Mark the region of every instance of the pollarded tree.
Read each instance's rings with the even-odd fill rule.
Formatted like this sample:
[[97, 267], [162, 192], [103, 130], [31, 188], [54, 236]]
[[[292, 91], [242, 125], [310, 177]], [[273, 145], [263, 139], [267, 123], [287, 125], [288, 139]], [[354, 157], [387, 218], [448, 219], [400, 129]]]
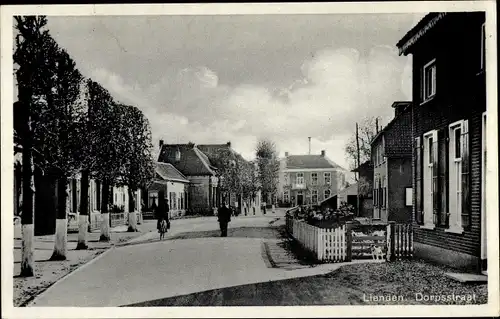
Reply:
[[[99, 168], [99, 151], [106, 147], [100, 143], [106, 143], [107, 133], [104, 128], [109, 128], [109, 124], [106, 119], [107, 110], [113, 103], [113, 99], [108, 91], [98, 83], [87, 78], [82, 86], [82, 93], [85, 106], [80, 114], [78, 122], [79, 137], [81, 138], [80, 149], [75, 153], [78, 157], [81, 164], [81, 182], [79, 230], [77, 249], [87, 249], [87, 237], [89, 208], [88, 203], [89, 184], [90, 178], [100, 176], [96, 172]], [[105, 137], [100, 135], [105, 133]]]
[[45, 28], [47, 21], [46, 16], [15, 16], [15, 50], [13, 55], [14, 69], [18, 87], [18, 101], [15, 105], [15, 114], [19, 115], [16, 122], [16, 131], [20, 139], [22, 147], [22, 163], [23, 197], [21, 223], [22, 227], [22, 243], [21, 276], [34, 276], [33, 246], [34, 238], [34, 186], [34, 163], [33, 156], [35, 133], [37, 126], [37, 115], [39, 109], [43, 104], [40, 98], [41, 83], [38, 81], [43, 78], [41, 68], [46, 62], [46, 58], [44, 54], [45, 46], [50, 40], [50, 36]]
[[258, 174], [262, 192], [264, 196], [264, 201], [267, 202], [275, 196], [277, 190], [279, 179], [279, 171], [280, 167], [275, 143], [268, 139], [261, 139], [257, 142], [256, 151], [256, 158], [258, 169]]
[[129, 217], [128, 215], [129, 224], [128, 231], [132, 232], [137, 231], [137, 220], [135, 208], [135, 194], [138, 189], [143, 188], [153, 180], [155, 172], [154, 164], [151, 152], [153, 148], [151, 138], [151, 131], [149, 122], [141, 110], [133, 106], [125, 105], [120, 105], [125, 114], [124, 118], [125, 122], [122, 124], [126, 130], [126, 159], [123, 174], [120, 179], [122, 183], [128, 186], [129, 210]]
[[95, 141], [96, 151], [96, 167], [94, 173], [97, 179], [102, 180], [102, 192], [100, 210], [101, 208], [101, 230], [100, 241], [110, 241], [109, 205], [110, 191], [112, 186], [117, 185], [123, 185], [122, 177], [125, 173], [128, 147], [128, 133], [126, 125], [126, 113], [124, 108], [120, 105], [113, 102], [107, 105], [103, 105], [96, 111], [103, 124], [98, 130]]
[[51, 260], [65, 260], [67, 252], [67, 191], [69, 180], [79, 169], [81, 164], [75, 154], [79, 147], [80, 140], [77, 128], [77, 118], [82, 106], [79, 102], [81, 83], [83, 79], [74, 62], [65, 50], [59, 49], [55, 46], [54, 51], [48, 50], [48, 56], [54, 59], [54, 70], [47, 70], [47, 76], [54, 75], [52, 81], [46, 81], [45, 90], [45, 96], [47, 107], [47, 112], [41, 116], [41, 124], [48, 123], [43, 127], [50, 138], [45, 138], [44, 143], [40, 147], [45, 159], [43, 165], [44, 169], [57, 179], [56, 232], [54, 250]]

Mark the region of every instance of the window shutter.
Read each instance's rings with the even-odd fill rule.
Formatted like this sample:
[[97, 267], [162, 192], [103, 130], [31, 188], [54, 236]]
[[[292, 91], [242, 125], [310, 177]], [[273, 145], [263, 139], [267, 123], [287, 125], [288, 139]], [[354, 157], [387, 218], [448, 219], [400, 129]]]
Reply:
[[462, 128], [462, 157], [461, 164], [462, 170], [461, 174], [462, 192], [462, 211], [461, 213], [462, 227], [467, 229], [470, 225], [470, 165], [469, 146], [469, 142], [468, 121], [464, 120]]
[[448, 169], [449, 147], [448, 129], [447, 127], [439, 131], [438, 136], [438, 144], [439, 152], [438, 156], [439, 166], [439, 181], [438, 179], [439, 187], [439, 225], [445, 227], [449, 226], [448, 199]]
[[415, 219], [418, 224], [423, 224], [422, 203], [422, 172], [422, 150], [421, 137], [417, 137], [415, 140], [415, 148], [414, 152], [415, 164], [415, 183], [416, 181], [415, 190]]
[[439, 178], [438, 171], [439, 173], [438, 151], [439, 153], [438, 142], [439, 144], [437, 133], [433, 134], [433, 138], [432, 151], [433, 152], [432, 157], [432, 190], [433, 212], [433, 222], [435, 225], [438, 224], [440, 206], [439, 202]]

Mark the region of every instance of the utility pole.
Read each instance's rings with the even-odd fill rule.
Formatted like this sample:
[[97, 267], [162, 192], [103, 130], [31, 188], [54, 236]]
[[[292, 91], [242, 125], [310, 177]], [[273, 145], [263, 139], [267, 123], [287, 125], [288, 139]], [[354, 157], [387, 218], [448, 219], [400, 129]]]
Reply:
[[356, 216], [359, 216], [360, 207], [359, 192], [359, 177], [360, 159], [360, 155], [359, 136], [359, 131], [358, 124], [356, 121], [356, 137], [357, 157], [357, 170], [358, 168], [357, 177], [357, 183], [358, 181], [357, 190], [357, 204], [356, 211], [357, 209]]
[[378, 118], [379, 117], [376, 117], [376, 131], [377, 135], [379, 131]]
[[311, 137], [308, 137], [309, 143], [309, 156], [311, 153]]

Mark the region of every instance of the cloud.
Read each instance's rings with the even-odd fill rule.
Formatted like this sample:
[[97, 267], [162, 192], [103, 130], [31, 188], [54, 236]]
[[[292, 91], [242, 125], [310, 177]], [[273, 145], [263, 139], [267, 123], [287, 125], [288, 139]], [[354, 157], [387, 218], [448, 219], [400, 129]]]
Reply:
[[411, 66], [405, 57], [400, 57], [395, 49], [385, 46], [376, 46], [365, 56], [352, 48], [326, 49], [316, 52], [301, 65], [302, 78], [292, 79], [289, 87], [270, 87], [242, 83], [234, 86], [221, 85], [216, 71], [204, 66], [187, 67], [173, 72], [168, 72], [156, 83], [145, 88], [133, 83], [128, 83], [119, 76], [103, 69], [94, 70], [92, 76], [117, 97], [142, 109], [150, 121], [155, 142], [162, 137], [168, 142], [222, 143], [230, 140], [237, 150], [247, 157], [252, 157], [256, 140], [260, 137], [269, 137], [276, 142], [281, 152], [307, 153], [307, 136], [313, 137], [315, 153], [324, 148], [332, 159], [346, 167], [343, 145], [352, 133], [355, 122], [361, 120], [363, 116], [381, 116], [386, 124], [392, 116], [392, 101], [411, 98]]

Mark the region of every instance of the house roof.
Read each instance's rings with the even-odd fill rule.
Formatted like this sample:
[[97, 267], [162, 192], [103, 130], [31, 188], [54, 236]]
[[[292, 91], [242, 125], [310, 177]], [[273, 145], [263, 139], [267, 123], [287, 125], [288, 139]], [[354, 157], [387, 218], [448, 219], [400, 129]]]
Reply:
[[185, 176], [171, 164], [169, 163], [156, 162], [156, 166], [155, 170], [157, 174], [161, 179], [169, 181], [174, 181], [189, 182]]
[[406, 55], [409, 53], [409, 49], [423, 36], [437, 24], [448, 13], [440, 12], [432, 12], [423, 17], [417, 24], [416, 26], [406, 33], [400, 41], [396, 44], [399, 49], [399, 54], [402, 55], [402, 54]]
[[320, 205], [334, 198], [339, 196], [339, 195], [348, 193], [355, 190], [357, 192], [358, 187], [358, 183], [354, 183], [338, 191], [336, 194], [332, 195], [329, 197], [320, 202]]
[[[405, 101], [398, 101], [393, 103], [392, 107], [397, 108], [399, 107], [403, 109], [382, 129], [374, 137], [371, 142], [372, 148], [375, 143], [379, 141], [381, 136], [386, 135], [392, 137], [392, 141], [398, 141], [396, 142], [386, 143], [384, 155], [389, 157], [404, 156], [411, 155], [412, 151], [411, 126], [411, 119], [409, 116], [409, 112], [411, 112], [411, 102]], [[396, 126], [397, 124], [397, 129], [392, 129]]]
[[200, 150], [205, 154], [209, 156], [214, 155], [222, 150], [228, 150], [239, 160], [247, 162], [242, 156], [233, 149], [231, 147], [231, 142], [228, 142], [224, 144], [198, 144], [196, 145], [199, 150]]
[[[216, 173], [215, 168], [210, 163], [206, 155], [197, 148], [195, 144], [190, 143], [188, 144], [163, 144], [158, 157], [158, 162], [168, 163], [172, 164], [175, 168], [185, 176], [204, 175], [215, 175]], [[178, 162], [176, 159], [176, 152], [180, 151], [180, 158]]]
[[371, 168], [373, 168], [373, 163], [369, 160], [361, 164], [357, 167], [350, 171], [353, 172], [359, 172], [359, 171]]
[[326, 169], [330, 168], [335, 169], [344, 169], [323, 155], [289, 155], [286, 159], [286, 169]]

